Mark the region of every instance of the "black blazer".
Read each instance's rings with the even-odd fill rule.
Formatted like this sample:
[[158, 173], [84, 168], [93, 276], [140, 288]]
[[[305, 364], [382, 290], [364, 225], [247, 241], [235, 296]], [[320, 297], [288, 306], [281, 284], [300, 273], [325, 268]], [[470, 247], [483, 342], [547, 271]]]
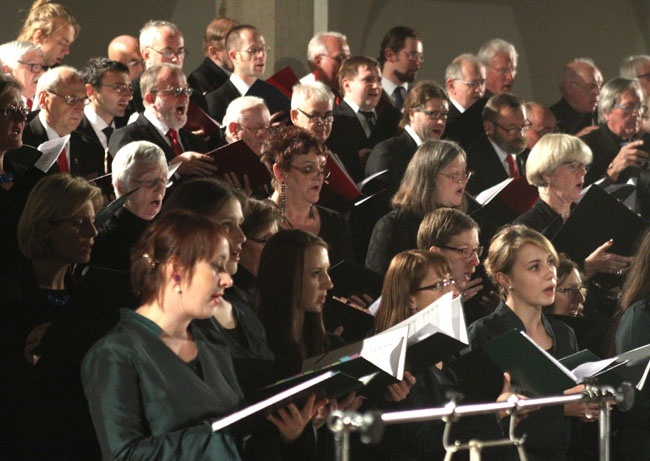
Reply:
[[[487, 136], [483, 135], [476, 143], [466, 149], [468, 169], [474, 171], [474, 175], [470, 179], [467, 185], [467, 190], [474, 196], [486, 189], [510, 177], [502, 165], [496, 152], [489, 141]], [[525, 175], [525, 159], [529, 152], [526, 150], [517, 156], [517, 162], [520, 175]]]
[[[117, 130], [112, 135], [109, 144], [109, 152], [113, 158], [118, 150], [125, 145], [133, 141], [149, 141], [161, 147], [164, 152], [168, 162], [172, 160], [175, 156], [174, 152], [164, 136], [141, 114], [135, 122]], [[201, 138], [181, 128], [179, 132], [180, 139], [185, 151], [193, 151], [203, 153], [207, 152], [208, 148], [206, 142]]]
[[597, 124], [597, 111], [592, 114], [581, 114], [574, 110], [564, 98], [561, 98], [558, 102], [554, 104], [549, 108], [556, 118], [557, 123], [557, 127], [562, 133], [575, 134], [582, 130], [585, 127]]
[[200, 65], [189, 76], [187, 80], [190, 87], [204, 95], [212, 91], [217, 89], [229, 79], [229, 75], [209, 58], [206, 57]]
[[87, 140], [96, 144], [101, 148], [104, 149], [101, 143], [88, 118], [84, 114], [84, 116], [76, 131], [83, 135]]
[[[70, 173], [74, 176], [81, 176], [91, 179], [95, 178], [104, 174], [104, 149], [98, 144], [81, 132], [73, 131], [70, 138]], [[39, 117], [34, 117], [25, 127], [23, 134], [23, 143], [27, 145], [37, 147], [48, 140], [47, 132], [40, 121]], [[17, 157], [11, 161], [22, 164], [21, 167], [28, 167], [36, 160], [32, 158], [21, 159]], [[55, 163], [47, 174], [59, 173], [58, 163]]]
[[[464, 112], [454, 119], [448, 119], [444, 133], [444, 138], [458, 142], [461, 146], [465, 149], [478, 141], [484, 133], [482, 113], [488, 98], [484, 97], [477, 101]], [[450, 112], [457, 109], [450, 102]]]
[[365, 132], [353, 109], [343, 100], [334, 110], [334, 119], [331, 133], [326, 143], [329, 148], [339, 156], [349, 173], [355, 181], [363, 180], [364, 167], [360, 164], [358, 153], [363, 148], [372, 148], [381, 141], [395, 136], [397, 127], [401, 114], [393, 107], [382, 106], [375, 109], [377, 113], [377, 120], [370, 136], [366, 137]]

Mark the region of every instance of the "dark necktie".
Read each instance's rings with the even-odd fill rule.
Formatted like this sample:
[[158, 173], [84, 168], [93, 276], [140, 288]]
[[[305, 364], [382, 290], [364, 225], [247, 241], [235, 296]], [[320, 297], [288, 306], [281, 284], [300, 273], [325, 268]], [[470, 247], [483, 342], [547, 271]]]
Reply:
[[375, 125], [376, 121], [376, 116], [374, 112], [372, 111], [360, 111], [362, 110], [358, 111], [364, 116], [370, 128], [370, 131], [372, 131]]
[[111, 126], [106, 126], [102, 131], [106, 137], [106, 139], [107, 145], [110, 140], [110, 138], [114, 130]]
[[178, 137], [178, 133], [175, 129], [171, 129], [167, 132], [166, 136], [170, 139], [172, 149], [174, 152], [176, 156], [177, 156], [183, 153], [183, 150], [180, 144]]
[[513, 156], [509, 154], [506, 158], [506, 161], [508, 164], [509, 169], [510, 177], [516, 179], [520, 176], [516, 162]]
[[406, 92], [405, 88], [400, 86], [399, 86], [394, 90], [393, 94], [394, 96], [395, 106], [400, 112], [403, 108], [404, 104], [404, 96]]

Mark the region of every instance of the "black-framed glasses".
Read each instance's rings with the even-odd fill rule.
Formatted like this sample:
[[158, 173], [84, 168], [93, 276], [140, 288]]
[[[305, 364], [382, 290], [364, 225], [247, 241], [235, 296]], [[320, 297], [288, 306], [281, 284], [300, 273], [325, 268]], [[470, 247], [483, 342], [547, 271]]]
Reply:
[[327, 168], [323, 166], [318, 168], [310, 165], [302, 167], [298, 167], [291, 165], [288, 166], [291, 168], [297, 170], [305, 176], [309, 178], [309, 179], [313, 179], [319, 176], [319, 175], [323, 175], [323, 178], [326, 179], [331, 175], [331, 171]]
[[269, 47], [265, 46], [253, 46], [245, 50], [240, 50], [240, 52], [245, 52], [251, 55], [265, 54], [269, 53], [271, 49]]
[[147, 47], [154, 51], [162, 56], [166, 59], [172, 59], [174, 56], [178, 59], [182, 59], [190, 55], [190, 51], [184, 48], [181, 48], [177, 51], [173, 51], [172, 49], [166, 48], [162, 50], [157, 50], [151, 47]]
[[473, 80], [468, 82], [461, 79], [457, 79], [455, 80], [471, 88], [481, 87], [485, 86], [486, 82], [486, 79], [480, 78], [482, 79]]
[[647, 105], [633, 104], [627, 104], [623, 105], [617, 104], [613, 108], [618, 108], [622, 110], [626, 115], [632, 115], [635, 111], [641, 116], [647, 113], [648, 109]]
[[128, 93], [133, 94], [134, 90], [133, 86], [132, 85], [122, 84], [107, 84], [102, 83], [100, 86], [114, 89], [118, 94]]
[[175, 97], [179, 97], [183, 95], [190, 97], [194, 90], [188, 87], [169, 87], [171, 88], [161, 89], [162, 90], [155, 89], [151, 90], [151, 93], [161, 92]]
[[18, 118], [20, 114], [20, 118], [26, 118], [29, 113], [30, 113], [30, 109], [26, 106], [20, 106], [10, 105], [0, 109], [0, 113], [3, 117], [8, 118]]
[[31, 73], [39, 73], [47, 71], [49, 68], [49, 66], [46, 66], [41, 64], [33, 63], [29, 63], [21, 61], [16, 61], [19, 63], [30, 68]]
[[298, 111], [308, 118], [311, 123], [322, 124], [328, 124], [333, 122], [333, 112], [331, 111], [325, 112], [324, 114], [314, 113], [308, 113], [299, 108], [297, 108]]
[[259, 238], [247, 237], [247, 241], [250, 241], [264, 245], [268, 242], [268, 239]]
[[451, 181], [460, 183], [466, 181], [468, 181], [474, 173], [475, 172], [471, 171], [468, 170], [460, 173], [449, 173], [439, 172], [439, 174], [446, 177], [451, 180]]
[[156, 179], [142, 180], [132, 180], [132, 182], [138, 185], [147, 189], [152, 189], [156, 188], [159, 183], [163, 187], [167, 187], [170, 181], [166, 178], [154, 178]]
[[450, 287], [455, 287], [457, 282], [455, 278], [451, 277], [443, 278], [433, 284], [417, 288], [415, 291], [422, 291], [427, 290], [442, 291]]
[[402, 50], [398, 53], [403, 54], [407, 56], [410, 61], [415, 61], [419, 60], [422, 63], [424, 63], [424, 58], [423, 54], [416, 51], [408, 52], [404, 50]]
[[319, 56], [321, 56], [326, 57], [335, 61], [339, 63], [341, 63], [348, 59], [349, 59], [350, 56], [348, 55], [344, 55], [330, 56], [326, 54], [323, 54]]
[[531, 129], [532, 124], [528, 121], [522, 126], [517, 126], [508, 128], [500, 124], [493, 120], [492, 123], [506, 132], [510, 136], [515, 136], [519, 134], [524, 134]]
[[416, 112], [420, 112], [431, 118], [435, 120], [447, 120], [449, 112], [448, 111], [428, 110], [421, 107], [417, 109], [416, 108]]
[[561, 164], [566, 165], [567, 165], [570, 172], [575, 173], [576, 173], [582, 170], [586, 173], [588, 172], [591, 166], [591, 164], [585, 164], [581, 162], [575, 161], [567, 161], [569, 162], [564, 162]]
[[86, 97], [66, 96], [64, 96], [50, 90], [45, 91], [63, 99], [66, 104], [71, 106], [84, 105], [88, 104], [91, 101]]
[[268, 132], [269, 132], [270, 126], [271, 125], [266, 125], [260, 126], [256, 128], [249, 127], [241, 123], [237, 124], [251, 133], [256, 137], [259, 137]]
[[478, 258], [483, 254], [484, 248], [483, 246], [479, 246], [474, 248], [460, 248], [448, 246], [437, 245], [438, 248], [446, 249], [454, 251], [462, 255], [463, 258], [471, 258], [475, 253]]
[[586, 289], [584, 287], [580, 286], [569, 286], [571, 287], [561, 288], [556, 288], [555, 292], [562, 293], [568, 296], [569, 298], [574, 299], [581, 295], [585, 297], [586, 293]]

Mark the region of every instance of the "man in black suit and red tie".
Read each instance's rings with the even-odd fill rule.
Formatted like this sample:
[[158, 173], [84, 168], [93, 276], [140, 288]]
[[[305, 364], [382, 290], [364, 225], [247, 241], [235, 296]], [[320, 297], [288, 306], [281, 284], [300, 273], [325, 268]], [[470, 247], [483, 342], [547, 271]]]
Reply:
[[145, 109], [135, 122], [115, 131], [110, 138], [109, 153], [114, 156], [119, 149], [130, 142], [144, 140], [152, 142], [162, 148], [170, 165], [181, 162], [177, 174], [183, 176], [209, 176], [216, 171], [211, 158], [203, 153], [208, 150], [205, 140], [181, 128], [186, 124], [190, 90], [187, 84], [186, 78], [179, 66], [172, 64], [164, 63], [147, 68], [140, 77]]

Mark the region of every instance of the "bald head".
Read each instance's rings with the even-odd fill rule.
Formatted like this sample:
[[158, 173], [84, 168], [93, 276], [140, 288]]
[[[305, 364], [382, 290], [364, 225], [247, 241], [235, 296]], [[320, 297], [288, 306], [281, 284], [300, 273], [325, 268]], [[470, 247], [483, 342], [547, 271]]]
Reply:
[[596, 110], [600, 94], [600, 90], [603, 80], [601, 72], [590, 59], [584, 58], [580, 58], [567, 63], [564, 69], [560, 88], [564, 98], [574, 110], [582, 114], [589, 114]]
[[555, 132], [556, 128], [556, 119], [554, 114], [549, 109], [538, 103], [532, 101], [527, 103], [526, 104], [526, 110], [527, 118], [532, 124], [530, 129], [525, 134], [527, 142], [526, 148], [531, 149], [544, 135]]
[[137, 38], [129, 35], [122, 35], [114, 38], [109, 44], [107, 52], [108, 58], [114, 61], [120, 62], [129, 68], [129, 76], [132, 81], [139, 76], [144, 70], [144, 63], [139, 48], [139, 43]]

